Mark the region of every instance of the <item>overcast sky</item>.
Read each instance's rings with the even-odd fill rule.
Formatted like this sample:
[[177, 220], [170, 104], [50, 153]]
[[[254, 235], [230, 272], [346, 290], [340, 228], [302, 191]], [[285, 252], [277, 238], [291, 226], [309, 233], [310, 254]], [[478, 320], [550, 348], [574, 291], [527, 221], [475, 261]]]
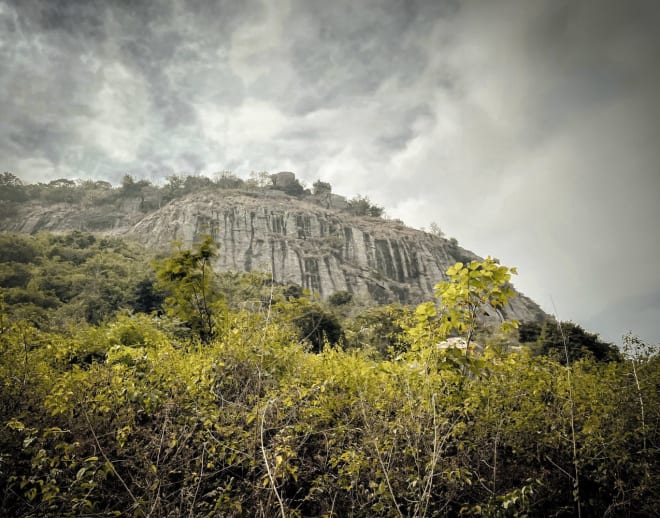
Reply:
[[309, 185], [318, 178], [331, 183], [335, 192], [349, 195], [364, 194], [412, 227], [427, 227], [433, 221], [467, 248], [519, 268], [516, 286], [562, 320], [574, 320], [614, 341], [629, 329], [656, 343], [660, 335], [660, 2], [635, 0], [520, 0], [516, 1], [388, 0], [141, 1], [117, 0], [0, 0], [0, 167], [31, 183], [64, 177], [118, 180], [126, 173], [155, 181], [173, 173], [211, 174], [225, 169], [245, 177], [252, 171], [293, 171]]

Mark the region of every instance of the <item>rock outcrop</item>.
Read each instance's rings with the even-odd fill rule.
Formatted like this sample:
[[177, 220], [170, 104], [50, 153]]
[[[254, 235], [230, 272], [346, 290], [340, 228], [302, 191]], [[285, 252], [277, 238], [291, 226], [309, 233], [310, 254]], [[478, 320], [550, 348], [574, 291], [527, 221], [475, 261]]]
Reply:
[[[221, 245], [217, 266], [222, 270], [269, 271], [278, 282], [298, 284], [324, 298], [338, 291], [347, 291], [380, 303], [416, 303], [433, 299], [433, 286], [444, 277], [445, 270], [457, 261], [479, 259], [476, 255], [453, 244], [448, 240], [380, 218], [355, 217], [293, 198], [250, 193], [213, 193], [194, 195], [175, 201], [144, 218], [126, 233], [155, 248], [168, 246], [172, 240], [178, 240], [188, 247], [208, 233]], [[509, 316], [523, 320], [535, 320], [544, 315], [539, 307], [528, 298], [522, 296], [513, 300], [507, 311]]]
[[[397, 302], [412, 304], [434, 299], [433, 286], [444, 277], [445, 270], [457, 261], [479, 259], [476, 255], [441, 237], [406, 227], [399, 222], [369, 217], [358, 217], [278, 192], [214, 190], [190, 195], [173, 201], [146, 215], [126, 201], [111, 214], [96, 207], [84, 209], [63, 205], [46, 209], [27, 204], [22, 209], [26, 213], [1, 222], [2, 229], [32, 233], [39, 230], [58, 232], [86, 230], [132, 238], [152, 248], [169, 249], [173, 241], [180, 241], [188, 248], [209, 233], [221, 246], [216, 266], [221, 270], [256, 271], [270, 272], [278, 282], [298, 284], [324, 298], [338, 291], [348, 291], [360, 298], [383, 303]], [[507, 316], [521, 320], [537, 320], [545, 316], [541, 309], [527, 297], [521, 296], [514, 299], [506, 310]]]

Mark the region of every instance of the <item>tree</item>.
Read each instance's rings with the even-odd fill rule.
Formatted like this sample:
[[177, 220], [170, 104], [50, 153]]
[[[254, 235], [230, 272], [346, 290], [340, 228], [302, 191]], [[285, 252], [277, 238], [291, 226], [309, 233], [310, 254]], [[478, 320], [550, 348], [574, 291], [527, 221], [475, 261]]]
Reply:
[[537, 347], [542, 355], [548, 356], [566, 365], [567, 357], [569, 363], [591, 356], [598, 361], [613, 361], [620, 360], [621, 356], [616, 347], [612, 344], [601, 341], [597, 334], [587, 332], [579, 325], [572, 322], [559, 322], [550, 319], [542, 325], [537, 342]]
[[167, 313], [184, 321], [203, 343], [209, 344], [216, 335], [216, 313], [220, 300], [213, 288], [213, 271], [211, 261], [217, 254], [217, 247], [213, 242], [211, 237], [207, 235], [202, 242], [195, 246], [195, 250], [184, 250], [179, 245], [170, 257], [156, 264], [157, 276], [159, 283], [158, 287], [169, 293], [169, 297], [165, 298], [165, 308]]
[[249, 176], [249, 179], [245, 183], [245, 187], [249, 189], [262, 189], [267, 188], [272, 185], [271, 175], [267, 171], [258, 172], [252, 171]]
[[25, 201], [28, 197], [25, 191], [22, 180], [15, 175], [9, 172], [5, 172], [0, 175], [0, 200], [20, 202]]
[[349, 292], [345, 291], [339, 291], [334, 293], [328, 297], [328, 304], [331, 306], [341, 306], [346, 305], [351, 303], [353, 299], [353, 294]]
[[322, 352], [325, 342], [335, 346], [341, 339], [344, 333], [337, 317], [317, 302], [313, 302], [303, 296], [299, 298], [284, 298], [277, 303], [275, 307], [280, 319], [293, 324], [296, 329], [301, 340], [309, 342], [312, 346], [312, 352]]
[[329, 194], [332, 192], [332, 187], [330, 183], [321, 181], [322, 180], [318, 180], [313, 183], [312, 187], [313, 191], [312, 191], [314, 195], [318, 195]]
[[405, 335], [404, 322], [409, 321], [412, 316], [410, 308], [397, 304], [391, 304], [372, 307], [363, 311], [349, 322], [347, 332], [347, 341], [349, 346], [355, 348], [373, 347], [383, 358], [390, 358], [395, 357], [410, 347]]
[[142, 313], [160, 312], [164, 301], [164, 297], [162, 293], [156, 289], [155, 284], [153, 279], [149, 277], [145, 277], [136, 284], [133, 293], [132, 307], [134, 311]]
[[364, 216], [381, 217], [385, 209], [372, 203], [367, 196], [358, 195], [353, 198], [348, 200], [347, 206], [349, 212], [357, 216]]
[[529, 343], [537, 341], [541, 333], [541, 329], [542, 325], [538, 322], [522, 322], [519, 327], [518, 330], [519, 341], [522, 343]]
[[[500, 265], [498, 259], [488, 257], [483, 261], [472, 261], [468, 264], [458, 263], [446, 270], [450, 280], [438, 283], [435, 287], [436, 296], [440, 298], [441, 309], [442, 329], [448, 333], [452, 330], [466, 334], [466, 346], [468, 350], [478, 324], [479, 311], [486, 308], [490, 308], [499, 314], [502, 321], [501, 309], [508, 303], [509, 299], [515, 296], [515, 291], [509, 283], [512, 274], [517, 274], [516, 269]], [[511, 322], [512, 326], [517, 328], [517, 322]]]
[[[298, 179], [294, 178], [292, 180], [281, 184], [274, 182], [270, 189], [282, 191], [291, 196], [299, 197], [305, 193], [305, 188]], [[276, 177], [276, 175], [272, 175], [271, 178], [272, 179]]]
[[185, 179], [183, 176], [175, 175], [170, 176], [166, 177], [167, 182], [163, 188], [165, 192], [164, 197], [165, 201], [169, 201], [183, 195], [184, 193], [184, 187]]
[[240, 178], [232, 173], [228, 171], [223, 171], [222, 173], [217, 173], [214, 181], [215, 185], [222, 189], [238, 189], [244, 186], [245, 182]]
[[185, 179], [184, 184], [185, 193], [198, 192], [208, 188], [213, 185], [211, 179], [205, 176], [199, 175], [188, 175]]
[[431, 222], [430, 227], [430, 233], [434, 235], [435, 236], [443, 238], [445, 235], [438, 224], [435, 222]]
[[151, 185], [149, 181], [143, 179], [136, 182], [130, 174], [125, 174], [122, 180], [121, 195], [127, 197], [140, 197], [140, 208], [142, 209], [144, 205], [145, 198], [143, 189]]

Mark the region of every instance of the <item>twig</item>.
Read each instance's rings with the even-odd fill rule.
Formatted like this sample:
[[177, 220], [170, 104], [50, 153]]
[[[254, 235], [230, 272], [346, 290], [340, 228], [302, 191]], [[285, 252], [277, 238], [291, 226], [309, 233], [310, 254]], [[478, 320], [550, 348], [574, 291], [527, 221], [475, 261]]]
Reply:
[[567, 380], [569, 395], [570, 423], [571, 431], [572, 453], [574, 469], [574, 477], [573, 481], [574, 489], [574, 498], [577, 508], [577, 517], [581, 518], [581, 505], [579, 479], [579, 470], [577, 456], [577, 444], [575, 431], [574, 399], [573, 394], [571, 372], [571, 366], [569, 362], [569, 357], [567, 341], [562, 328], [561, 321], [557, 320], [565, 351], [566, 363]]
[[641, 387], [638, 376], [636, 366], [636, 359], [632, 357], [631, 361], [633, 372], [633, 374], [637, 390], [637, 393], [640, 405], [640, 415], [642, 428], [643, 450], [645, 455], [647, 451], [647, 438], [646, 433], [645, 414], [645, 410]]
[[192, 517], [194, 516], [194, 508], [197, 496], [200, 488], [203, 475], [204, 467], [204, 457], [206, 449], [206, 442], [203, 443], [203, 448], [201, 456], [201, 462], [200, 471], [196, 488], [191, 505], [190, 510], [189, 516]]
[[268, 400], [264, 408], [260, 425], [260, 440], [261, 450], [264, 461], [267, 471], [271, 486], [276, 497], [278, 501], [281, 513], [282, 518], [286, 518], [285, 508], [276, 486], [275, 480], [272, 473], [268, 461], [264, 441], [264, 424], [266, 412], [268, 407], [274, 400]]
[[381, 466], [386, 483], [394, 504], [400, 517], [403, 518], [403, 515], [401, 511], [397, 501], [392, 487], [389, 478], [387, 470], [383, 462], [381, 454], [379, 450], [377, 441], [378, 440], [374, 439], [374, 444], [378, 459]]
[[573, 485], [574, 489], [573, 495], [577, 508], [577, 517], [581, 518], [581, 504], [579, 480], [579, 471], [577, 453], [577, 444], [575, 432], [575, 422], [574, 401], [572, 385], [571, 371], [571, 367], [567, 340], [562, 327], [561, 322], [557, 316], [557, 311], [551, 298], [554, 311], [564, 348], [566, 363], [566, 367], [568, 390], [569, 399], [570, 419], [572, 450], [572, 457], [574, 469]]
[[[384, 477], [386, 482], [393, 502], [400, 517], [403, 518], [403, 514], [400, 509], [394, 492], [390, 482], [387, 469], [384, 464], [382, 458], [381, 454], [378, 447], [377, 439], [375, 437], [373, 441], [377, 456], [383, 472]], [[363, 416], [365, 427], [369, 428], [367, 416], [365, 411], [363, 398], [360, 393], [360, 405]]]
[[547, 455], [545, 455], [546, 460], [548, 461], [554, 466], [567, 476], [570, 480], [573, 480], [573, 475], [572, 475], [557, 464]]
[[[163, 424], [163, 428], [161, 434], [157, 456], [155, 465], [156, 467], [156, 475], [160, 466], [160, 458], [163, 447], [164, 442], [164, 438], [166, 430], [169, 411], [169, 407], [166, 407], [166, 411]], [[156, 496], [149, 512], [147, 515], [147, 518], [153, 514], [160, 499], [161, 485], [159, 479], [158, 484], [158, 488]]]
[[431, 402], [433, 409], [433, 446], [431, 466], [422, 496], [423, 506], [421, 516], [426, 516], [430, 499], [432, 488], [435, 468], [438, 460], [439, 452], [438, 424], [437, 423], [436, 398], [436, 394], [432, 393]]

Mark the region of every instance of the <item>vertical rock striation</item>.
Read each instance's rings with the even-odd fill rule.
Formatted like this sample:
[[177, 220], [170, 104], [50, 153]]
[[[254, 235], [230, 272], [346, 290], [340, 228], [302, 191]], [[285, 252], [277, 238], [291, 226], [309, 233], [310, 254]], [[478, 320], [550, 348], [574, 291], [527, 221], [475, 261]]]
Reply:
[[[220, 246], [217, 268], [223, 270], [271, 272], [275, 280], [284, 283], [296, 283], [324, 298], [338, 291], [348, 291], [360, 298], [381, 303], [413, 304], [434, 299], [433, 286], [444, 278], [444, 272], [457, 261], [469, 261], [479, 257], [447, 240], [418, 230], [407, 228], [403, 224], [378, 218], [354, 216], [325, 204], [288, 196], [279, 190], [248, 191], [214, 190], [189, 195], [175, 200], [159, 209], [147, 214], [142, 211], [139, 199], [125, 198], [114, 205], [94, 206], [78, 206], [64, 203], [47, 205], [31, 202], [19, 205], [8, 217], [0, 218], [0, 230], [30, 233], [41, 231], [62, 232], [77, 230], [134, 238], [150, 248], [169, 249], [175, 240], [189, 247], [209, 233]], [[546, 316], [532, 300], [522, 296], [514, 299], [506, 314], [520, 320], [538, 320]], [[285, 174], [282, 181], [289, 179]]]
[[[126, 232], [148, 246], [163, 248], [178, 240], [189, 248], [204, 235], [210, 235], [221, 245], [216, 267], [222, 270], [250, 271], [254, 270], [270, 272], [275, 280], [284, 283], [296, 283], [324, 298], [337, 291], [347, 291], [361, 297], [381, 303], [416, 303], [433, 298], [433, 286], [444, 277], [445, 270], [457, 261], [479, 259], [476, 255], [436, 236], [406, 227], [399, 223], [375, 218], [355, 217], [290, 197], [265, 193], [213, 192], [192, 195], [172, 202], [165, 207], [145, 217]], [[534, 320], [544, 315], [539, 307], [526, 297], [517, 297], [507, 311], [508, 315], [521, 320]]]

